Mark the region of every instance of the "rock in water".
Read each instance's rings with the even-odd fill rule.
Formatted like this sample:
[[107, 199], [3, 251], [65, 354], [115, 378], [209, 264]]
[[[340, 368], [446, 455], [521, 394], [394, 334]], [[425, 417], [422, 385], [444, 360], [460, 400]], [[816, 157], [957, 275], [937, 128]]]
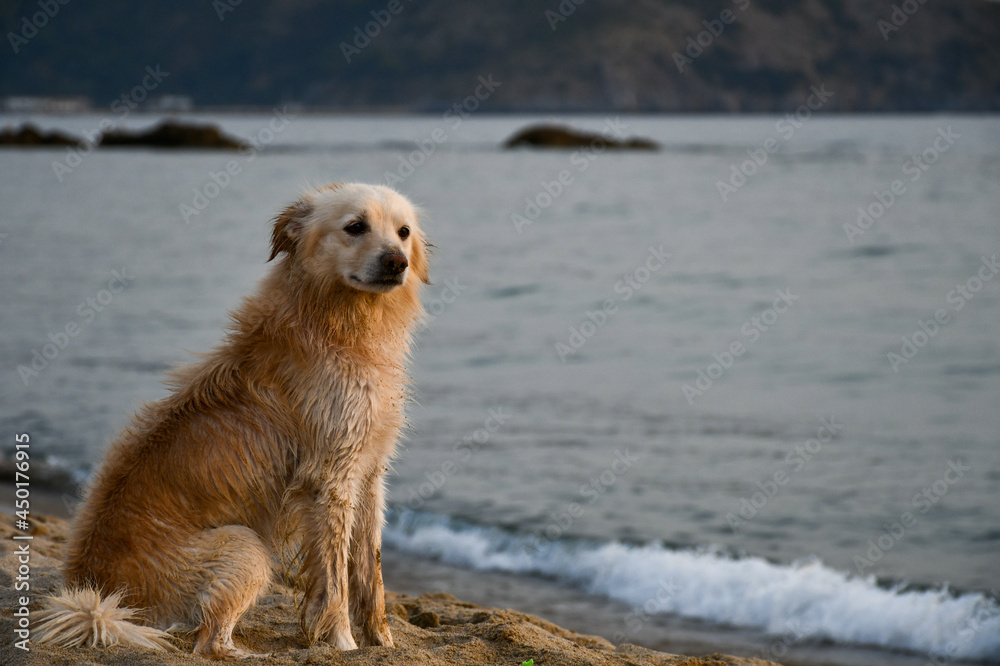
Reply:
[[509, 148], [525, 146], [536, 148], [560, 148], [595, 147], [602, 146], [611, 149], [656, 150], [660, 147], [653, 141], [642, 138], [630, 138], [623, 140], [608, 138], [600, 134], [575, 130], [571, 128], [553, 125], [535, 125], [521, 130], [505, 142], [504, 147]]
[[165, 120], [153, 128], [136, 132], [123, 129], [114, 130], [104, 134], [100, 142], [100, 146], [144, 146], [172, 148], [238, 149], [242, 142], [224, 134], [215, 126], [183, 123], [175, 120]]
[[0, 132], [0, 145], [11, 146], [38, 147], [51, 146], [77, 146], [81, 144], [81, 140], [58, 131], [44, 132], [31, 123], [26, 123], [19, 128], [11, 127], [3, 128]]

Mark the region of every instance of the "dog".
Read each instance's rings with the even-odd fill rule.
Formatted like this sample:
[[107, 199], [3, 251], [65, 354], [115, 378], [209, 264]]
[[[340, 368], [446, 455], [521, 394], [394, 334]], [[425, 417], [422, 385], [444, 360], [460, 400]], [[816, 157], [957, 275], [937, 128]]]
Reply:
[[278, 260], [254, 293], [231, 314], [232, 324], [222, 344], [195, 363], [172, 374], [170, 396], [144, 407], [109, 449], [74, 519], [64, 572], [66, 587], [40, 614], [35, 639], [61, 646], [127, 644], [156, 649], [171, 649], [169, 629], [183, 627], [196, 631], [194, 653], [216, 660], [252, 656], [232, 643], [233, 626], [267, 588], [282, 548], [290, 542], [300, 547], [301, 623], [308, 642], [324, 641], [346, 651], [357, 648], [350, 626], [353, 618], [363, 644], [394, 646], [385, 611], [380, 548], [384, 514], [384, 476], [403, 423], [408, 390], [406, 369], [412, 338], [422, 316], [420, 285], [428, 282], [428, 248], [414, 205], [387, 186], [333, 184], [305, 194], [274, 219], [270, 260]]

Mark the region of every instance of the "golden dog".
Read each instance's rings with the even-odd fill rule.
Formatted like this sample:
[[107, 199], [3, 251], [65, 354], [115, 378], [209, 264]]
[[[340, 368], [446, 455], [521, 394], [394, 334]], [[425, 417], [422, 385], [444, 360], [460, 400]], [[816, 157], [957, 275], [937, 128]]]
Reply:
[[179, 625], [197, 629], [195, 653], [219, 659], [248, 656], [231, 641], [234, 625], [267, 587], [277, 555], [290, 534], [301, 548], [302, 625], [309, 641], [326, 641], [346, 651], [357, 647], [351, 632], [352, 617], [364, 644], [393, 646], [386, 616], [380, 558], [384, 505], [384, 474], [404, 419], [407, 385], [405, 368], [413, 331], [423, 312], [419, 299], [420, 281], [428, 282], [427, 249], [415, 209], [405, 198], [387, 187], [337, 183], [306, 194], [282, 212], [273, 226], [271, 259], [282, 257], [254, 293], [232, 314], [233, 324], [222, 345], [193, 365], [173, 374], [171, 396], [146, 407], [110, 448], [75, 519], [65, 571], [67, 587], [42, 613], [36, 638], [62, 646], [126, 643], [154, 648], [168, 647], [166, 629]]

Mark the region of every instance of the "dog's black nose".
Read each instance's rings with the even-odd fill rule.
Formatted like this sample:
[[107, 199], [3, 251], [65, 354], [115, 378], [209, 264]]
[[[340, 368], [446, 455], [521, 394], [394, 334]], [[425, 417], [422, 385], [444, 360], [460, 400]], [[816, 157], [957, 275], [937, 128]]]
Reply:
[[408, 266], [408, 262], [406, 258], [402, 253], [396, 252], [392, 252], [381, 255], [381, 264], [387, 274], [396, 276], [402, 273]]

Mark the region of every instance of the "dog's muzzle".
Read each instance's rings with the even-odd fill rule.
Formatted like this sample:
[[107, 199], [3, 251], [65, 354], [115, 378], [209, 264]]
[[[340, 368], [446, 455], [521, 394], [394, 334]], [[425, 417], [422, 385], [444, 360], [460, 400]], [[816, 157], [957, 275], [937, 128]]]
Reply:
[[406, 257], [402, 253], [396, 252], [384, 253], [380, 258], [380, 262], [382, 271], [382, 276], [390, 279], [397, 278], [408, 268], [408, 262]]

